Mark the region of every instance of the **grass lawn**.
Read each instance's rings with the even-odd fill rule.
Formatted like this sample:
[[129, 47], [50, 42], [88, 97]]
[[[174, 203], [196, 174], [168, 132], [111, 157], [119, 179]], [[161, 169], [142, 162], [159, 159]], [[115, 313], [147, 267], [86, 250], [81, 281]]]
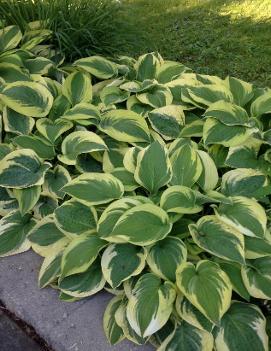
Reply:
[[140, 39], [142, 43], [140, 50], [132, 50], [126, 54], [136, 55], [143, 52], [157, 50], [167, 59], [177, 60], [202, 73], [218, 75], [224, 77], [229, 74], [245, 80], [250, 81], [262, 86], [271, 85], [271, 0], [157, 0], [123, 0], [125, 7], [125, 14], [128, 21], [133, 21], [135, 26], [144, 32], [144, 38]]

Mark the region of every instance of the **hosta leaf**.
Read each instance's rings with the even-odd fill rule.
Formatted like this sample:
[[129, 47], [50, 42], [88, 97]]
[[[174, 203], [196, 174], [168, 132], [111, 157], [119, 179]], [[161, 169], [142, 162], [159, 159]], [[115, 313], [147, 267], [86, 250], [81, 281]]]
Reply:
[[116, 64], [100, 56], [90, 56], [92, 57], [88, 57], [77, 60], [74, 64], [75, 65], [85, 70], [85, 71], [90, 73], [96, 77], [102, 79], [107, 79], [112, 77], [116, 75], [117, 73], [117, 68]]
[[241, 145], [245, 143], [248, 139], [255, 131], [257, 129], [243, 126], [236, 126], [233, 128], [232, 126], [228, 126], [220, 122], [214, 118], [207, 118], [203, 128], [203, 137], [205, 145], [216, 144], [220, 144], [226, 147], [232, 147]]
[[141, 149], [137, 147], [131, 147], [133, 148], [129, 148], [126, 152], [123, 159], [123, 164], [127, 171], [134, 173], [136, 168], [137, 162], [137, 156]]
[[169, 150], [170, 154], [170, 161], [172, 165], [172, 169], [173, 175], [171, 181], [170, 180], [171, 185], [177, 185], [192, 186], [199, 178], [201, 174], [202, 170], [202, 164], [199, 156], [192, 142], [188, 140], [184, 139], [176, 139], [171, 145]]
[[209, 107], [204, 114], [206, 118], [210, 117], [215, 119], [224, 124], [228, 126], [249, 126], [248, 121], [249, 123], [249, 118], [247, 113], [246, 110], [239, 106], [222, 100], [220, 100], [210, 105]]
[[111, 174], [122, 182], [125, 191], [132, 191], [138, 188], [139, 186], [139, 184], [135, 181], [133, 173], [129, 172], [123, 167], [116, 167], [111, 173]]
[[266, 224], [267, 220], [265, 210], [256, 200], [241, 196], [230, 197], [231, 203], [227, 203], [221, 204], [217, 210], [217, 214], [219, 218], [227, 224], [231, 226], [245, 235], [255, 237], [264, 237], [265, 232], [266, 228]]
[[219, 178], [216, 166], [213, 160], [209, 155], [207, 152], [201, 150], [197, 150], [197, 152], [199, 156], [202, 163], [202, 172], [197, 182], [203, 190], [207, 192], [208, 191], [212, 190], [216, 187]]
[[105, 113], [102, 117], [101, 122], [99, 127], [101, 131], [107, 134], [111, 137], [117, 140], [131, 143], [136, 142], [149, 142], [150, 136], [148, 127], [146, 122], [142, 116], [132, 111], [123, 110], [113, 110]]
[[187, 257], [187, 250], [185, 245], [183, 241], [177, 237], [168, 236], [168, 237], [162, 240], [147, 248], [148, 255], [147, 256], [147, 262], [153, 273], [154, 273], [163, 279], [175, 282], [176, 278], [176, 270], [178, 266], [182, 263], [186, 261]]
[[98, 227], [97, 229], [98, 233], [102, 238], [106, 239], [107, 236], [110, 235], [114, 227], [118, 220], [127, 210], [139, 205], [146, 203], [152, 203], [148, 198], [140, 197], [132, 197], [134, 198], [125, 197], [119, 200], [112, 202], [103, 212], [99, 219], [98, 223]]
[[74, 297], [79, 298], [87, 297], [95, 294], [99, 291], [103, 289], [105, 284], [105, 280], [102, 273], [100, 259], [98, 259], [84, 272], [70, 275], [60, 280], [59, 285], [58, 285], [62, 292]]
[[48, 89], [41, 84], [36, 82], [16, 81], [18, 82], [11, 83], [5, 86], [3, 90], [1, 90], [0, 95], [0, 100], [3, 104], [7, 106], [13, 110], [24, 115], [32, 117], [45, 117], [49, 112], [52, 106], [53, 98], [51, 94]]
[[[85, 272], [91, 265], [94, 262], [102, 248], [103, 248], [108, 244], [104, 241], [99, 238], [94, 234], [87, 234], [74, 239], [70, 243], [66, 248], [63, 253], [61, 265], [61, 280], [65, 277], [75, 274]], [[78, 261], [78, 256], [80, 258]]]
[[35, 124], [35, 122], [33, 118], [22, 115], [15, 111], [9, 108], [5, 107], [3, 111], [3, 115], [4, 129], [7, 132], [9, 132], [13, 133], [17, 135], [25, 135], [29, 134], [32, 130]]
[[103, 326], [107, 339], [110, 343], [112, 345], [114, 345], [124, 339], [124, 335], [121, 326], [120, 328], [116, 322], [115, 317], [115, 315], [117, 310], [122, 302], [123, 297], [121, 295], [113, 298], [109, 303], [104, 313], [103, 320]]
[[204, 330], [208, 332], [211, 332], [213, 328], [213, 324], [192, 304], [182, 295], [178, 295], [176, 301], [175, 307], [178, 314], [182, 319], [191, 325], [201, 330]]
[[139, 57], [138, 61], [136, 62], [135, 66], [137, 73], [137, 80], [139, 81], [143, 81], [149, 79], [153, 79], [156, 77], [157, 71], [160, 65], [160, 60], [159, 55], [158, 55], [154, 53], [148, 53]]
[[146, 337], [151, 335], [164, 326], [171, 314], [176, 294], [173, 284], [167, 281], [163, 283], [160, 278], [151, 273], [147, 273], [139, 278], [133, 290], [127, 306], [127, 316], [129, 323], [131, 326], [139, 336]]
[[154, 108], [158, 108], [169, 105], [173, 102], [173, 97], [171, 93], [169, 88], [166, 87], [161, 85], [157, 85], [149, 89], [147, 92], [139, 93], [136, 96], [138, 100], [142, 103], [150, 106]]
[[182, 64], [178, 62], [170, 61], [166, 61], [159, 67], [158, 68], [157, 75], [157, 79], [159, 83], [163, 84], [167, 83], [171, 81], [183, 73], [187, 70], [187, 67]]
[[241, 272], [241, 267], [239, 264], [232, 262], [219, 261], [221, 260], [218, 261], [219, 265], [228, 276], [231, 282], [234, 291], [238, 294], [244, 299], [248, 301], [249, 301], [250, 297], [249, 293], [246, 288], [243, 282]]
[[91, 173], [86, 173], [79, 176], [71, 181], [61, 189], [76, 199], [84, 204], [89, 205], [94, 205], [106, 203], [119, 198], [123, 195], [124, 189], [122, 183], [118, 179], [113, 176], [109, 174]]
[[150, 112], [153, 108], [149, 105], [146, 105], [140, 102], [136, 95], [132, 95], [127, 99], [126, 104], [127, 110], [129, 110], [141, 115], [145, 117], [149, 111]]
[[0, 220], [0, 256], [4, 256], [11, 255], [19, 253], [26, 251], [30, 248], [30, 244], [26, 237], [35, 224], [35, 220], [33, 220], [31, 215], [29, 214], [22, 216], [19, 211], [12, 211]]
[[181, 264], [178, 269], [176, 275], [178, 288], [191, 303], [211, 321], [216, 324], [218, 323], [221, 318], [230, 306], [232, 290], [232, 286], [228, 277], [219, 267], [216, 263], [205, 260], [197, 262], [196, 268], [191, 262]]
[[22, 38], [22, 34], [19, 27], [20, 26], [14, 25], [10, 26], [8, 26], [1, 29], [0, 32], [0, 52], [12, 49], [16, 47], [18, 45]]
[[253, 145], [249, 145], [249, 142], [246, 142], [246, 145], [243, 145], [235, 147], [230, 147], [227, 156], [225, 160], [225, 164], [233, 168], [252, 168], [254, 169], [258, 167], [257, 153], [257, 149]]
[[252, 196], [255, 191], [261, 188], [266, 185], [267, 179], [265, 175], [261, 172], [257, 170], [246, 168], [239, 168], [225, 173], [222, 177], [221, 187], [221, 191], [224, 195], [228, 196], [232, 196], [239, 195], [248, 197]]
[[189, 225], [189, 229], [195, 243], [200, 247], [204, 249], [214, 255], [227, 260], [240, 263], [241, 264], [245, 264], [244, 241], [244, 236], [237, 230], [228, 225], [220, 220], [215, 216], [204, 216], [199, 219], [196, 225], [193, 224]]
[[56, 224], [59, 228], [73, 237], [74, 236], [80, 235], [87, 232], [92, 232], [96, 231], [97, 214], [95, 208], [87, 206], [73, 199], [65, 202], [54, 211], [55, 216]]
[[217, 101], [222, 100], [229, 102], [233, 102], [233, 96], [228, 88], [224, 85], [212, 84], [207, 84], [209, 85], [204, 85], [191, 87], [187, 89], [188, 96], [192, 103], [194, 102], [197, 106], [201, 106], [208, 107], [213, 103]]
[[145, 265], [146, 253], [143, 248], [138, 247], [130, 244], [112, 244], [107, 247], [102, 256], [101, 264], [102, 268], [103, 274], [107, 282], [114, 288], [118, 287], [122, 282], [128, 279], [132, 276], [137, 275], [143, 270]]
[[129, 97], [130, 93], [122, 90], [118, 87], [114, 86], [108, 86], [103, 89], [100, 94], [100, 97], [102, 101], [105, 105], [108, 105], [120, 103], [126, 101]]
[[271, 243], [269, 238], [269, 240], [262, 238], [250, 237], [246, 236], [245, 239], [245, 255], [247, 259], [254, 259], [271, 255]]
[[65, 194], [63, 190], [62, 192], [62, 187], [68, 183], [70, 180], [71, 182], [71, 177], [69, 173], [63, 166], [59, 165], [58, 165], [52, 170], [48, 170], [45, 175], [45, 180], [43, 186], [43, 190], [58, 198], [63, 198]]
[[211, 334], [203, 330], [197, 328], [183, 321], [178, 325], [177, 325], [173, 333], [168, 336], [157, 350], [158, 351], [165, 351], [178, 350], [179, 347], [183, 351], [213, 351], [213, 338]]
[[58, 201], [55, 196], [53, 196], [49, 193], [42, 193], [38, 201], [33, 210], [34, 210], [34, 214], [35, 218], [40, 219], [41, 219], [49, 215], [49, 214], [53, 214], [54, 210], [58, 207]]
[[200, 212], [202, 210], [202, 206], [197, 202], [197, 197], [198, 195], [196, 191], [188, 187], [175, 185], [170, 187], [164, 191], [161, 197], [160, 204], [165, 211], [170, 212], [181, 214], [191, 214]]
[[105, 237], [105, 239], [111, 242], [122, 243], [128, 242], [133, 244], [142, 246], [149, 245], [164, 238], [170, 231], [171, 227], [167, 213], [157, 206], [150, 204], [144, 204], [142, 205], [138, 205], [124, 212], [118, 220], [110, 234]]
[[25, 60], [24, 64], [27, 69], [29, 70], [30, 74], [48, 75], [50, 69], [54, 67], [54, 63], [49, 59], [44, 57], [35, 57], [37, 58], [29, 59]]
[[251, 84], [236, 78], [228, 76], [225, 80], [225, 82], [230, 90], [233, 96], [234, 100], [235, 103], [240, 106], [245, 106], [252, 98], [254, 94], [253, 89], [253, 85]]
[[45, 246], [43, 247], [49, 246], [56, 243], [56, 242], [61, 240], [66, 237], [65, 236], [57, 227], [55, 224], [54, 216], [50, 215], [45, 217], [36, 224], [29, 234], [28, 239], [33, 243], [39, 246]]
[[251, 105], [250, 111], [252, 116], [254, 117], [258, 117], [262, 115], [263, 114], [270, 113], [271, 111], [271, 91], [268, 91], [261, 95], [255, 99]]
[[58, 252], [50, 255], [45, 258], [40, 269], [39, 276], [38, 280], [40, 289], [45, 287], [56, 280], [56, 279], [60, 274], [61, 269], [61, 265], [62, 251]]
[[99, 109], [95, 106], [91, 104], [86, 102], [83, 102], [76, 105], [72, 108], [68, 110], [63, 114], [62, 118], [71, 121], [84, 125], [98, 125], [100, 121], [100, 114]]
[[66, 79], [63, 85], [63, 93], [69, 100], [72, 105], [73, 106], [79, 103], [84, 102], [91, 102], [92, 98], [92, 86], [90, 76], [88, 73], [83, 72], [79, 71], [74, 71], [76, 72], [71, 73]]
[[[106, 174], [108, 171], [108, 173], [112, 172], [117, 168], [123, 168], [123, 160], [125, 152], [128, 149], [124, 148], [118, 148], [114, 149], [112, 148], [110, 149], [105, 151], [103, 155], [103, 161], [102, 159], [103, 165], [103, 170]], [[129, 172], [132, 173], [134, 172]]]
[[271, 258], [270, 256], [268, 257], [264, 257], [253, 260], [247, 261], [247, 266], [243, 266], [241, 272], [244, 284], [250, 295], [256, 298], [265, 299], [271, 300], [271, 274], [270, 270]]
[[258, 307], [254, 305], [236, 301], [234, 301], [229, 309], [222, 319], [219, 326], [215, 328], [214, 334], [215, 336], [215, 346], [218, 351], [227, 350], [233, 350], [237, 349], [241, 351], [268, 351], [268, 337], [265, 330], [266, 325], [266, 321], [264, 316]]
[[1, 187], [0, 188], [0, 216], [4, 216], [10, 213], [11, 211], [18, 210], [18, 204], [17, 200], [13, 196], [8, 189]]
[[23, 149], [30, 149], [34, 151], [41, 159], [53, 159], [55, 156], [55, 152], [54, 147], [41, 137], [29, 135], [21, 135], [19, 136], [18, 136], [13, 139], [13, 143], [17, 146]]
[[176, 105], [170, 105], [155, 109], [149, 112], [148, 117], [149, 120], [153, 129], [159, 133], [165, 140], [170, 140], [178, 137], [180, 133], [182, 127], [185, 123], [185, 116], [183, 110], [180, 106]]
[[0, 77], [4, 79], [5, 83], [11, 83], [17, 81], [31, 81], [30, 75], [27, 71], [12, 63], [4, 62], [0, 62]]
[[76, 160], [79, 155], [83, 153], [88, 153], [96, 151], [103, 151], [107, 149], [107, 147], [101, 137], [94, 133], [89, 131], [76, 131], [71, 133], [63, 140], [61, 148], [63, 155], [59, 156], [60, 161], [66, 164], [71, 165], [76, 165]]
[[44, 177], [45, 173], [51, 165], [48, 163], [42, 163], [42, 162], [34, 151], [29, 149], [20, 149], [12, 152], [5, 156], [0, 162], [0, 186], [6, 187], [17, 188], [17, 189], [30, 187], [36, 185], [42, 185], [44, 181]]
[[135, 171], [135, 180], [145, 188], [151, 193], [157, 193], [160, 188], [167, 184], [170, 180], [172, 176], [172, 172], [167, 149], [157, 141], [155, 141], [146, 148], [139, 152], [137, 159], [137, 165]]
[[17, 200], [19, 205], [19, 209], [22, 215], [24, 215], [28, 212], [34, 207], [38, 200], [40, 196], [41, 192], [41, 187], [39, 186], [34, 186], [29, 188], [21, 189], [15, 189], [14, 188], [13, 193]]
[[47, 139], [53, 144], [57, 139], [61, 135], [73, 127], [73, 123], [65, 120], [63, 119], [57, 119], [53, 121], [47, 118], [40, 118], [42, 119], [38, 119], [36, 123], [36, 127], [40, 134]]
[[62, 94], [61, 94], [57, 97], [56, 97], [54, 101], [51, 109], [49, 114], [49, 118], [52, 120], [54, 120], [63, 116], [67, 110], [69, 110], [71, 106], [69, 100]]

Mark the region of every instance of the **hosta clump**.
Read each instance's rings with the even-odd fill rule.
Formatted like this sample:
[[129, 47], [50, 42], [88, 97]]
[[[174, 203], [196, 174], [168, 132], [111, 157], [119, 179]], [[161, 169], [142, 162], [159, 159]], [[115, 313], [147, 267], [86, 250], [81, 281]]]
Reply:
[[150, 341], [158, 350], [249, 351], [269, 350], [266, 321], [262, 308], [271, 297], [270, 173], [270, 133], [271, 89], [256, 89], [250, 84], [232, 77], [224, 79], [194, 73], [180, 63], [165, 61], [156, 53], [145, 54], [137, 60], [122, 56], [115, 62], [96, 55], [82, 59], [65, 66], [58, 55], [39, 43], [49, 34], [35, 29], [23, 35], [15, 25], [2, 30], [0, 40], [0, 62], [2, 133], [0, 172], [1, 200], [0, 255], [5, 256], [32, 249], [44, 258], [39, 275], [39, 287], [50, 285], [59, 290], [62, 301], [73, 301], [92, 295], [104, 289], [115, 295], [106, 309], [104, 316], [104, 329], [110, 343], [114, 344], [126, 338], [140, 345]]

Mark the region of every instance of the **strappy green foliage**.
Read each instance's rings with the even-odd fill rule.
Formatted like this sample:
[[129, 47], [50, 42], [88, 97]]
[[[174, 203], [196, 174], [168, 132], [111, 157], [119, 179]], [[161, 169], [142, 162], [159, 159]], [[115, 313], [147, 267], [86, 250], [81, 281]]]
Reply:
[[138, 344], [152, 342], [158, 350], [237, 351], [269, 350], [265, 316], [256, 304], [258, 299], [271, 300], [270, 179], [270, 133], [271, 89], [256, 89], [251, 84], [229, 77], [223, 80], [218, 77], [195, 74], [183, 65], [163, 60], [158, 53], [149, 53], [138, 58], [121, 57], [115, 62], [99, 56], [86, 57], [66, 67], [43, 47], [42, 54], [37, 47], [49, 33], [43, 31], [22, 33], [15, 25], [0, 32], [0, 62], [2, 66], [0, 96], [2, 128], [0, 150], [0, 256], [6, 256], [32, 249], [44, 258], [39, 277], [39, 287], [51, 285], [58, 289], [62, 300], [73, 301], [92, 295], [104, 289], [116, 295], [106, 309], [103, 324], [108, 341], [113, 345], [126, 338]]

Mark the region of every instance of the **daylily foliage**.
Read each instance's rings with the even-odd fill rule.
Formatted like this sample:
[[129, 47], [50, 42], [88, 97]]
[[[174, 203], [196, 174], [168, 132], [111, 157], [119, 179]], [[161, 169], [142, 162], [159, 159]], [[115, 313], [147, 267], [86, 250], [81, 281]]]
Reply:
[[39, 277], [39, 287], [51, 285], [60, 292], [60, 298], [65, 301], [74, 301], [94, 294], [104, 289], [115, 295], [104, 313], [104, 329], [110, 343], [114, 344], [126, 338], [138, 344], [150, 341], [158, 350], [207, 351], [268, 351], [268, 339], [264, 314], [257, 305], [257, 299], [271, 300], [271, 252], [270, 215], [271, 133], [270, 125], [271, 89], [259, 89], [239, 79], [196, 74], [180, 63], [165, 61], [158, 53], [148, 53], [135, 60], [129, 57], [120, 57], [114, 62], [103, 57], [95, 56], [80, 59], [69, 65], [64, 65], [62, 56], [42, 43], [51, 32], [38, 29], [38, 23], [32, 23], [23, 35], [17, 26], [6, 27], [0, 33], [0, 112], [2, 128], [0, 138], [0, 256], [23, 252], [31, 248], [44, 258]]

